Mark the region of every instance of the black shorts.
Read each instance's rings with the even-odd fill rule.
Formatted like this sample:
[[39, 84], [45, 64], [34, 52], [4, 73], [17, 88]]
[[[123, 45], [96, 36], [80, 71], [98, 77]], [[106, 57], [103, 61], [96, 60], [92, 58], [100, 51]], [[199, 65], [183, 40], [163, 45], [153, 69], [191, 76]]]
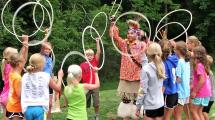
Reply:
[[164, 107], [169, 109], [173, 109], [176, 105], [177, 107], [178, 101], [178, 93], [174, 93], [176, 94], [168, 94], [170, 95], [164, 94]]
[[146, 116], [151, 118], [162, 117], [164, 114], [164, 107], [162, 107], [157, 109], [151, 110], [145, 110], [145, 114]]
[[49, 94], [53, 95], [51, 94], [53, 94], [53, 90], [50, 86], [49, 89]]
[[214, 102], [215, 101], [209, 101], [209, 102], [208, 106], [203, 107], [203, 110], [201, 111], [208, 113], [209, 113], [212, 106]]
[[24, 114], [21, 112], [10, 112], [6, 111], [6, 118], [7, 116], [10, 120], [11, 119], [15, 117], [18, 117], [22, 119], [24, 118]]

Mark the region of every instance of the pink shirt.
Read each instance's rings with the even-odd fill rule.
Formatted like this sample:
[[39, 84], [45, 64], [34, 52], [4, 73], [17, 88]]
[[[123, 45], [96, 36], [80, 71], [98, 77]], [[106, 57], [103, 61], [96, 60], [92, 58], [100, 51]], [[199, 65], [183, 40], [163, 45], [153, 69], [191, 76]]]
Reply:
[[203, 84], [199, 91], [197, 92], [196, 97], [198, 98], [202, 98], [209, 97], [211, 96], [211, 92], [210, 87], [211, 86], [210, 83], [209, 79], [207, 79], [207, 74], [205, 70], [204, 65], [202, 63], [198, 63], [196, 66], [196, 68], [193, 74], [193, 80], [194, 78], [193, 83], [194, 88], [196, 85], [197, 87], [197, 85], [199, 81], [198, 76], [201, 76], [199, 75], [203, 76], [204, 83]]
[[3, 71], [4, 77], [3, 76], [4, 85], [3, 89], [0, 95], [0, 103], [4, 104], [5, 106], [8, 98], [9, 90], [9, 74], [11, 70], [11, 68], [12, 68], [10, 64], [6, 64]]
[[[84, 63], [83, 61], [80, 65], [80, 66], [82, 70], [82, 83], [86, 83], [90, 84], [91, 76], [91, 72], [89, 63], [86, 61]], [[93, 67], [97, 67], [98, 65], [98, 60], [97, 62], [95, 55], [92, 61], [89, 62], [91, 63]], [[92, 84], [95, 84], [95, 74], [92, 68]]]

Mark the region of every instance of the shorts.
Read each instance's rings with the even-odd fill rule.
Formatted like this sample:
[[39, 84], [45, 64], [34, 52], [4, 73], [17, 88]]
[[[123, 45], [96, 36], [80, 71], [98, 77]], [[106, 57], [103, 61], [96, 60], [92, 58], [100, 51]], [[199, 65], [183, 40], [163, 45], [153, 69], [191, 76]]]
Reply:
[[93, 90], [89, 90], [87, 94], [86, 95], [87, 107], [88, 109], [91, 105], [91, 96], [93, 99], [93, 107], [95, 107], [99, 106], [99, 89], [95, 89]]
[[49, 88], [49, 94], [52, 95], [53, 94], [53, 90], [50, 86]]
[[208, 97], [204, 98], [196, 98], [192, 99], [192, 103], [195, 105], [202, 106], [208, 106], [210, 98]]
[[26, 120], [45, 120], [46, 116], [46, 112], [45, 112], [43, 107], [41, 106], [31, 106], [27, 107], [27, 109], [25, 113], [24, 112]]
[[177, 107], [178, 101], [178, 93], [174, 93], [176, 94], [167, 94], [169, 95], [164, 94], [164, 107], [169, 109], [173, 109], [176, 105]]
[[151, 110], [145, 110], [145, 114], [146, 116], [151, 118], [162, 117], [164, 114], [164, 106], [162, 107], [157, 109]]
[[10, 120], [11, 119], [15, 117], [18, 117], [22, 119], [24, 118], [24, 114], [21, 112], [10, 112], [6, 111], [6, 118], [7, 116]]
[[203, 107], [203, 112], [209, 113], [212, 106], [214, 102], [215, 101], [209, 101], [209, 102], [208, 106]]
[[184, 106], [185, 104], [189, 104], [189, 97], [185, 98], [179, 98], [178, 100], [178, 104]]

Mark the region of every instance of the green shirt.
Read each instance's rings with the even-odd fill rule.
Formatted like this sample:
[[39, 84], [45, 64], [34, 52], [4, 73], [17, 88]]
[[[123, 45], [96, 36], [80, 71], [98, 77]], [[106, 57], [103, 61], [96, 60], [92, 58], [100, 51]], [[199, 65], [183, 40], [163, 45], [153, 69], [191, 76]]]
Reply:
[[78, 85], [72, 88], [73, 87], [70, 87], [66, 86], [64, 90], [64, 93], [67, 99], [68, 103], [68, 110], [67, 117], [68, 119], [77, 120], [87, 120], [86, 102], [86, 98], [83, 86], [82, 84], [78, 84]]

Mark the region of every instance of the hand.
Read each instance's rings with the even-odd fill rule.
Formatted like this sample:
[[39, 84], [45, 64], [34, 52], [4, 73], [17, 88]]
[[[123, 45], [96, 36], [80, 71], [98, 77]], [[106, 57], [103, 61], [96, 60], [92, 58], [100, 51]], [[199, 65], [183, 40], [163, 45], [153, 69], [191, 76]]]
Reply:
[[48, 34], [49, 30], [49, 28], [46, 28], [45, 30], [45, 34]]
[[28, 46], [28, 43], [29, 39], [28, 35], [22, 35], [22, 42], [23, 46]]
[[138, 118], [140, 115], [140, 110], [136, 110], [135, 116], [136, 115]]
[[99, 44], [100, 39], [98, 36], [96, 39], [97, 44], [98, 42]]
[[93, 70], [96, 72], [100, 71], [99, 70], [99, 68], [97, 67], [93, 67]]
[[62, 69], [61, 68], [58, 72], [58, 79], [60, 77], [61, 79], [64, 75], [64, 74]]
[[192, 91], [190, 96], [191, 98], [195, 98], [196, 96], [196, 92]]

